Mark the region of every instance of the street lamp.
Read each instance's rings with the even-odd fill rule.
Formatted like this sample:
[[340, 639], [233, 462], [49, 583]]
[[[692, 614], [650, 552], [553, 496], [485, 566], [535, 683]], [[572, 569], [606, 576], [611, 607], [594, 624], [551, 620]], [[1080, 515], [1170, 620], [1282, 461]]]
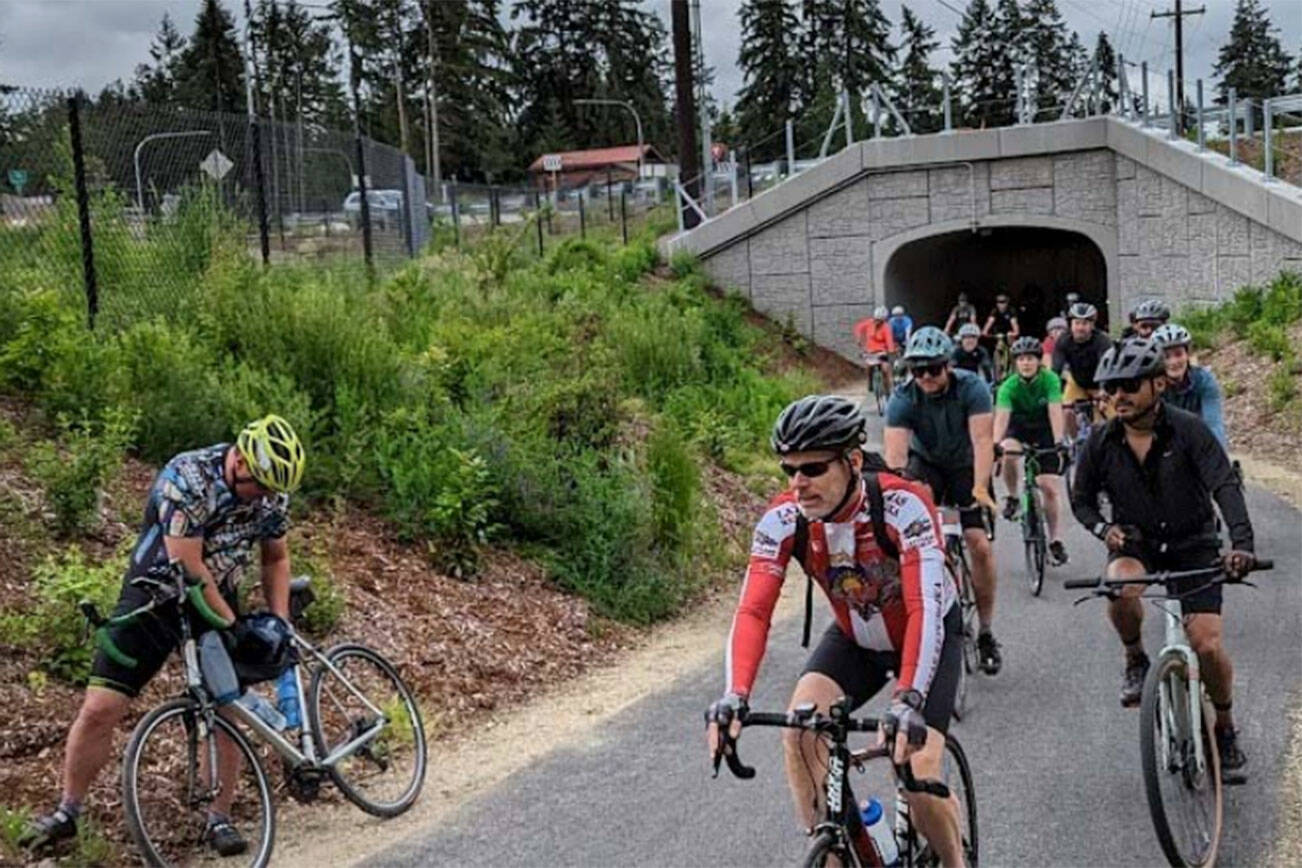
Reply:
[[137, 194], [137, 205], [143, 217], [144, 212], [143, 201], [143, 190], [140, 163], [140, 156], [141, 150], [146, 143], [158, 139], [213, 135], [213, 130], [198, 130], [196, 131], [181, 131], [156, 133], [148, 135], [141, 139], [134, 148], [133, 157]]
[[638, 180], [642, 180], [643, 152], [643, 133], [639, 115], [633, 105], [627, 101], [603, 98], [573, 99], [574, 105], [614, 105], [623, 107], [632, 114], [635, 122], [638, 144]]

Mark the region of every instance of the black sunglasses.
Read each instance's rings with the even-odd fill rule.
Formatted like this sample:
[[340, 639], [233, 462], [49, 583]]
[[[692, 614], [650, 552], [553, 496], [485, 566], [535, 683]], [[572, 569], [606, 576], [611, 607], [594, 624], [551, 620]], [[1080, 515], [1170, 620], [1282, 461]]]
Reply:
[[784, 462], [780, 463], [781, 471], [789, 478], [794, 477], [796, 473], [801, 473], [807, 478], [816, 478], [825, 474], [829, 469], [833, 460], [809, 462], [798, 465], [792, 465]]
[[916, 376], [921, 376], [926, 375], [932, 377], [938, 377], [947, 367], [947, 363], [943, 361], [911, 365], [910, 370]]
[[1129, 394], [1137, 393], [1142, 387], [1146, 379], [1137, 377], [1132, 377], [1104, 382], [1100, 385], [1106, 395], [1111, 395], [1121, 391]]

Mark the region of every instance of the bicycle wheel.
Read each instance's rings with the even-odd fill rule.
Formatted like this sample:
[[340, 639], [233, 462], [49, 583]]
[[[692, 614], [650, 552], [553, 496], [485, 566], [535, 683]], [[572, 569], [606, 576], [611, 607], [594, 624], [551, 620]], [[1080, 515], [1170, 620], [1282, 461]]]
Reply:
[[977, 671], [979, 667], [979, 655], [977, 647], [977, 639], [979, 631], [979, 620], [971, 571], [965, 553], [962, 553], [959, 563], [960, 597], [963, 634], [964, 667], [969, 674]]
[[[204, 840], [206, 813], [221, 786], [210, 774], [210, 744], [216, 736], [206, 728], [194, 699], [182, 697], [161, 704], [142, 719], [133, 732], [123, 759], [122, 788], [128, 829], [145, 863], [152, 866], [190, 864], [211, 854]], [[244, 735], [232, 724], [218, 715], [214, 719], [216, 730], [229, 738], [240, 764], [233, 788], [230, 821], [249, 846], [241, 857], [222, 859], [222, 864], [267, 866], [274, 842], [275, 820], [270, 788], [263, 767]]]
[[1037, 487], [1030, 487], [1027, 494], [1022, 524], [1027, 575], [1032, 595], [1039, 596], [1042, 590], [1047, 551], [1047, 544], [1045, 536], [1042, 495]]
[[884, 376], [880, 367], [874, 368], [873, 385], [873, 389], [875, 396], [877, 413], [880, 416], [884, 415], [884, 410], [887, 396], [886, 393]]
[[[963, 664], [959, 669], [959, 677], [952, 716], [957, 721], [962, 721], [967, 713], [967, 700], [969, 681], [968, 675], [972, 671], [968, 651], [969, 639], [968, 634], [968, 613], [969, 609], [967, 596], [963, 592], [964, 584], [955, 572], [952, 563], [947, 563], [947, 569], [956, 585], [960, 590], [960, 611], [963, 633], [961, 638], [963, 654]], [[975, 652], [975, 644], [973, 636], [972, 647]], [[975, 610], [974, 604], [970, 607]]]
[[419, 710], [410, 691], [391, 664], [375, 651], [360, 645], [338, 645], [325, 653], [330, 666], [320, 666], [314, 671], [309, 691], [310, 724], [318, 746], [327, 757], [379, 726], [379, 734], [327, 768], [332, 779], [349, 800], [366, 812], [381, 817], [394, 817], [408, 810], [421, 792], [427, 764], [427, 745]]
[[[975, 790], [970, 766], [960, 743], [951, 736], [947, 736], [940, 778], [950, 789], [958, 804], [958, 815], [961, 841], [966, 865], [970, 868], [977, 868], [979, 859], [979, 841]], [[909, 847], [901, 846], [901, 852], [916, 853], [910, 864], [930, 868], [941, 864], [941, 858], [918, 833], [911, 820], [908, 825]]]
[[1150, 669], [1144, 685], [1141, 704], [1141, 757], [1146, 793], [1157, 837], [1164, 853], [1172, 866], [1200, 866], [1213, 864], [1218, 850], [1223, 806], [1219, 761], [1213, 729], [1214, 710], [1206, 699], [1202, 701], [1202, 736], [1203, 770], [1198, 771], [1195, 760], [1195, 744], [1192, 734], [1187, 665], [1178, 654], [1167, 654]]
[[848, 853], [848, 849], [838, 836], [829, 830], [824, 830], [816, 836], [808, 851], [803, 865], [807, 868], [824, 868], [831, 858], [837, 860], [836, 864], [843, 866], [850, 866], [856, 864], [856, 860]]

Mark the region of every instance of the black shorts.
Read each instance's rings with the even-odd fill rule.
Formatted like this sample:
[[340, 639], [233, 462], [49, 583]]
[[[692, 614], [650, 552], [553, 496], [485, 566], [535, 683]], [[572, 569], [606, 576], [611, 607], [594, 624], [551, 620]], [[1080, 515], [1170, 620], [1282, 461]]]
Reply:
[[984, 530], [985, 526], [979, 508], [972, 494], [974, 483], [974, 469], [970, 466], [957, 470], [945, 469], [927, 462], [916, 453], [911, 453], [904, 473], [911, 478], [926, 484], [931, 488], [933, 500], [937, 506], [949, 506], [959, 509], [961, 527], [966, 530], [973, 529]]
[[[1015, 420], [1011, 420], [1004, 439], [1010, 438], [1038, 449], [1053, 449], [1055, 445], [1051, 428], [1019, 425]], [[1055, 454], [1051, 455], [1043, 454], [1038, 457], [1040, 474], [1051, 475], [1060, 475], [1062, 471], [1062, 456]]]
[[[134, 668], [112, 659], [97, 648], [92, 664], [89, 686], [108, 688], [132, 698], [136, 697], [160, 670], [174, 649], [180, 644], [181, 634], [179, 625], [180, 607], [175, 601], [159, 607], [132, 623], [110, 628], [109, 634], [118, 649], [136, 660]], [[152, 597], [148, 592], [129, 584], [129, 578], [124, 583], [112, 617], [124, 615], [148, 603]], [[192, 614], [190, 624], [193, 637], [213, 628]], [[234, 594], [223, 591], [223, 596], [234, 611], [238, 611]]]
[[[1108, 563], [1123, 557], [1135, 558], [1141, 562], [1149, 574], [1164, 570], [1181, 571], [1205, 568], [1216, 562], [1219, 557], [1219, 549], [1216, 545], [1197, 546], [1174, 552], [1158, 552], [1154, 546], [1141, 543], [1125, 545], [1121, 551], [1109, 553]], [[1222, 586], [1218, 583], [1208, 585], [1209, 577], [1175, 579], [1168, 582], [1168, 593], [1181, 599], [1182, 614], [1208, 613], [1220, 614], [1222, 606]]]
[[[806, 662], [804, 673], [816, 672], [831, 678], [851, 701], [853, 710], [865, 704], [884, 687], [892, 675], [898, 673], [900, 662], [899, 653], [863, 649], [845, 634], [837, 623], [832, 622]], [[923, 715], [928, 726], [945, 734], [952, 716], [962, 668], [962, 633], [959, 606], [955, 603], [944, 619], [945, 635], [940, 661], [925, 700]]]

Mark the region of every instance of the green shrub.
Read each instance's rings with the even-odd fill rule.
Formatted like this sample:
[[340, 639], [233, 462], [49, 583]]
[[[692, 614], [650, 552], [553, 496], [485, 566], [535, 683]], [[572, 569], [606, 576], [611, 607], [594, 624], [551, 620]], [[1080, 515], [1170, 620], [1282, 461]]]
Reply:
[[611, 257], [611, 271], [619, 280], [631, 283], [654, 268], [657, 260], [657, 253], [653, 242], [642, 241], [632, 242], [628, 246], [620, 247]]
[[546, 430], [552, 439], [560, 443], [572, 443], [582, 447], [603, 449], [611, 445], [618, 431], [619, 413], [617, 402], [618, 393], [611, 379], [609, 370], [590, 369], [570, 379], [555, 379], [540, 385], [536, 393], [533, 414], [545, 423]]
[[77, 546], [71, 546], [58, 557], [51, 555], [33, 571], [32, 592], [34, 604], [22, 611], [7, 611], [0, 615], [0, 635], [4, 643], [36, 651], [41, 656], [41, 667], [52, 675], [76, 685], [83, 685], [88, 678], [93, 654], [92, 645], [84, 640], [85, 622], [76, 604], [82, 600], [91, 600], [106, 614], [111, 608], [119, 591], [128, 553], [127, 548], [101, 564], [91, 564]]
[[1292, 353], [1291, 343], [1282, 326], [1272, 324], [1263, 320], [1251, 324], [1247, 331], [1248, 341], [1253, 350], [1264, 355], [1268, 355], [1275, 361], [1279, 361]]
[[1278, 412], [1284, 409], [1296, 395], [1297, 391], [1296, 382], [1288, 364], [1280, 364], [1273, 369], [1267, 380], [1267, 385], [1269, 405], [1272, 411]]
[[34, 446], [28, 460], [28, 469], [42, 485], [53, 513], [56, 531], [65, 535], [90, 528], [97, 523], [100, 491], [120, 463], [125, 449], [131, 439], [135, 424], [135, 414], [122, 408], [114, 408], [100, 427], [88, 421], [74, 424], [65, 417], [60, 418], [61, 442], [44, 441]]
[[16, 319], [1, 326], [7, 334], [0, 348], [0, 387], [32, 393], [42, 392], [46, 372], [69, 344], [86, 338], [85, 324], [80, 316], [64, 304], [59, 294], [49, 290], [15, 292], [11, 315]]
[[605, 268], [610, 260], [605, 248], [592, 241], [581, 239], [569, 238], [556, 247], [547, 255], [546, 269], [549, 274], [575, 270], [585, 270], [592, 271]]
[[1275, 278], [1263, 293], [1261, 301], [1261, 316], [1264, 321], [1281, 326], [1286, 326], [1302, 318], [1302, 276], [1295, 272], [1283, 272]]
[[677, 250], [670, 258], [669, 267], [674, 276], [681, 279], [700, 272], [701, 268], [700, 260], [695, 253], [685, 250]]
[[647, 467], [652, 489], [652, 512], [655, 529], [654, 537], [659, 547], [671, 553], [684, 554], [691, 546], [693, 528], [697, 522], [700, 479], [696, 464], [673, 425], [660, 424], [647, 440]]

